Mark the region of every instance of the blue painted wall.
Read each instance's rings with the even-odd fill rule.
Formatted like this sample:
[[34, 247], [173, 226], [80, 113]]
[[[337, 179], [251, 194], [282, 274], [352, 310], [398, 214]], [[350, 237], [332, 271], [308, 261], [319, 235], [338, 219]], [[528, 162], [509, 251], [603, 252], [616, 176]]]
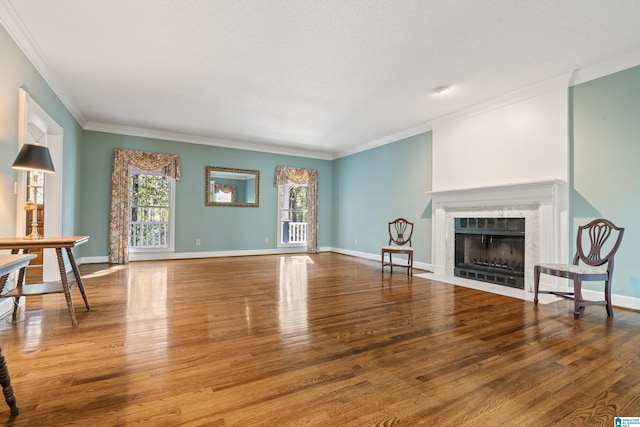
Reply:
[[[572, 90], [572, 121], [571, 194], [570, 207], [572, 236], [570, 241], [575, 242], [575, 228], [597, 217], [604, 217], [625, 228], [625, 236], [616, 259], [613, 281], [613, 293], [636, 297], [640, 297], [640, 270], [637, 265], [640, 252], [640, 229], [638, 220], [640, 211], [640, 193], [637, 186], [640, 181], [640, 66], [574, 86]], [[602, 284], [596, 286], [585, 284], [588, 289], [602, 289]]]
[[23, 89], [64, 129], [63, 150], [62, 192], [61, 207], [63, 213], [62, 232], [68, 235], [79, 234], [78, 219], [80, 206], [77, 202], [79, 195], [79, 172], [77, 166], [79, 159], [79, 146], [83, 136], [83, 131], [68, 110], [26, 57], [2, 26], [0, 26], [0, 184], [0, 210], [1, 214], [0, 229], [0, 236], [14, 236], [16, 228], [16, 208], [17, 198], [14, 194], [13, 185], [17, 178], [18, 171], [10, 168], [18, 152], [19, 88]]
[[[80, 229], [91, 237], [90, 241], [81, 247], [83, 257], [107, 256], [111, 186], [111, 168], [114, 148], [122, 148], [176, 154], [181, 158], [181, 180], [176, 183], [176, 236], [175, 253], [275, 249], [277, 244], [277, 192], [272, 183], [276, 165], [282, 165], [317, 169], [319, 176], [319, 243], [321, 247], [331, 246], [330, 231], [332, 227], [331, 211], [332, 165], [331, 161], [226, 148], [90, 131], [86, 131], [83, 138], [81, 172], [82, 211]], [[216, 166], [260, 170], [259, 208], [205, 206], [205, 166]], [[196, 238], [201, 240], [201, 246], [195, 246]]]
[[432, 133], [428, 132], [335, 160], [333, 167], [334, 174], [332, 195], [333, 199], [332, 215], [333, 223], [331, 238], [334, 247], [352, 251], [379, 255], [381, 246], [387, 244], [388, 238], [387, 223], [398, 217], [403, 217], [415, 223], [413, 241], [415, 261], [424, 262], [431, 262], [431, 211], [430, 196], [424, 192], [431, 191], [432, 149]]

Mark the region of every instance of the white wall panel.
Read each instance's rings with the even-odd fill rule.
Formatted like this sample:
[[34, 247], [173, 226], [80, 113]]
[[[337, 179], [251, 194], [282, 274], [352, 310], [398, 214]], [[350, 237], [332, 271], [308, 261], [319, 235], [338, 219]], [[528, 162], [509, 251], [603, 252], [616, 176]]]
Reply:
[[569, 75], [558, 78], [508, 95], [471, 109], [431, 122], [433, 130], [433, 191], [440, 191], [552, 180], [568, 181], [568, 97]]

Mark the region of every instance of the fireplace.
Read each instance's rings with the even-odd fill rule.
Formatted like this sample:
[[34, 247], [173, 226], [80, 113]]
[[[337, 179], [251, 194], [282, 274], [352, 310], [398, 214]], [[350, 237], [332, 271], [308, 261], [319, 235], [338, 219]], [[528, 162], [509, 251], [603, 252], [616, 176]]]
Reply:
[[455, 218], [455, 239], [454, 276], [488, 282], [520, 289], [524, 289], [525, 263], [525, 218]]
[[[568, 204], [568, 187], [565, 181], [550, 180], [524, 183], [472, 188], [431, 191], [433, 212], [432, 233], [432, 263], [429, 267], [440, 280], [463, 285], [467, 282], [474, 284], [482, 284], [486, 283], [455, 276], [455, 219], [460, 218], [524, 218], [526, 231], [524, 245], [524, 291], [532, 291], [533, 273], [533, 266], [541, 262], [567, 262], [564, 254], [569, 253], [567, 220]], [[489, 289], [498, 288], [508, 293], [521, 292], [521, 290], [507, 286], [501, 286], [487, 283]]]

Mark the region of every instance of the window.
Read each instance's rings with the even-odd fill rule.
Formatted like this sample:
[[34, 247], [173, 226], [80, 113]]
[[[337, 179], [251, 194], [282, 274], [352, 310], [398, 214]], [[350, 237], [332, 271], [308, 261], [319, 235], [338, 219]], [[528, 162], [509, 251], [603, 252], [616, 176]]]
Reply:
[[[114, 148], [113, 153], [112, 182], [108, 254], [110, 264], [125, 264], [129, 261], [131, 225], [131, 215], [130, 200], [133, 192], [139, 192], [140, 187], [138, 182], [138, 189], [130, 188], [131, 184], [129, 179], [131, 175], [162, 175], [170, 177], [169, 184], [169, 197], [168, 236], [167, 249], [173, 251], [174, 243], [175, 202], [174, 198], [175, 188], [175, 181], [180, 180], [180, 173], [179, 156], [172, 154], [167, 154], [139, 151], [120, 148]], [[138, 205], [144, 205], [144, 203], [137, 202]], [[153, 249], [155, 251], [165, 248]], [[134, 252], [138, 249], [134, 248]]]
[[[311, 253], [319, 252], [318, 235], [318, 170], [312, 169], [298, 168], [278, 165], [275, 169], [274, 178], [274, 186], [278, 186], [278, 246], [304, 246], [301, 242], [306, 242], [306, 252]], [[297, 230], [291, 228], [299, 224], [302, 228], [300, 237], [296, 234]], [[301, 214], [294, 218], [293, 213]], [[292, 221], [294, 219], [300, 221]]]
[[212, 180], [210, 184], [213, 188], [214, 201], [220, 203], [237, 203], [237, 185], [231, 184], [219, 184]]
[[307, 240], [307, 216], [308, 212], [307, 205], [307, 183], [302, 184], [286, 183], [286, 184], [278, 186], [279, 202], [278, 246], [306, 246]]
[[173, 216], [173, 200], [174, 180], [170, 177], [157, 173], [142, 171], [131, 168], [129, 183], [129, 214], [128, 241], [130, 251], [173, 250]]

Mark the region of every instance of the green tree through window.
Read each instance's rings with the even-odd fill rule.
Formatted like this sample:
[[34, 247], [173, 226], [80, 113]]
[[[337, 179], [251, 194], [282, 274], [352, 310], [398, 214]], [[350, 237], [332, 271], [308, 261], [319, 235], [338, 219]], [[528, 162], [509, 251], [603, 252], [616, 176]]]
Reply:
[[164, 248], [168, 247], [170, 200], [170, 179], [164, 175], [142, 174], [131, 174], [129, 184], [130, 223], [129, 232], [129, 243], [131, 248]]
[[294, 222], [306, 222], [307, 198], [307, 186], [293, 186], [289, 188], [289, 206], [291, 213], [291, 220]]
[[292, 183], [279, 186], [279, 234], [279, 245], [294, 246], [303, 246], [306, 244], [307, 224], [307, 213], [308, 209], [307, 200], [307, 191], [308, 187], [304, 184], [300, 185]]

